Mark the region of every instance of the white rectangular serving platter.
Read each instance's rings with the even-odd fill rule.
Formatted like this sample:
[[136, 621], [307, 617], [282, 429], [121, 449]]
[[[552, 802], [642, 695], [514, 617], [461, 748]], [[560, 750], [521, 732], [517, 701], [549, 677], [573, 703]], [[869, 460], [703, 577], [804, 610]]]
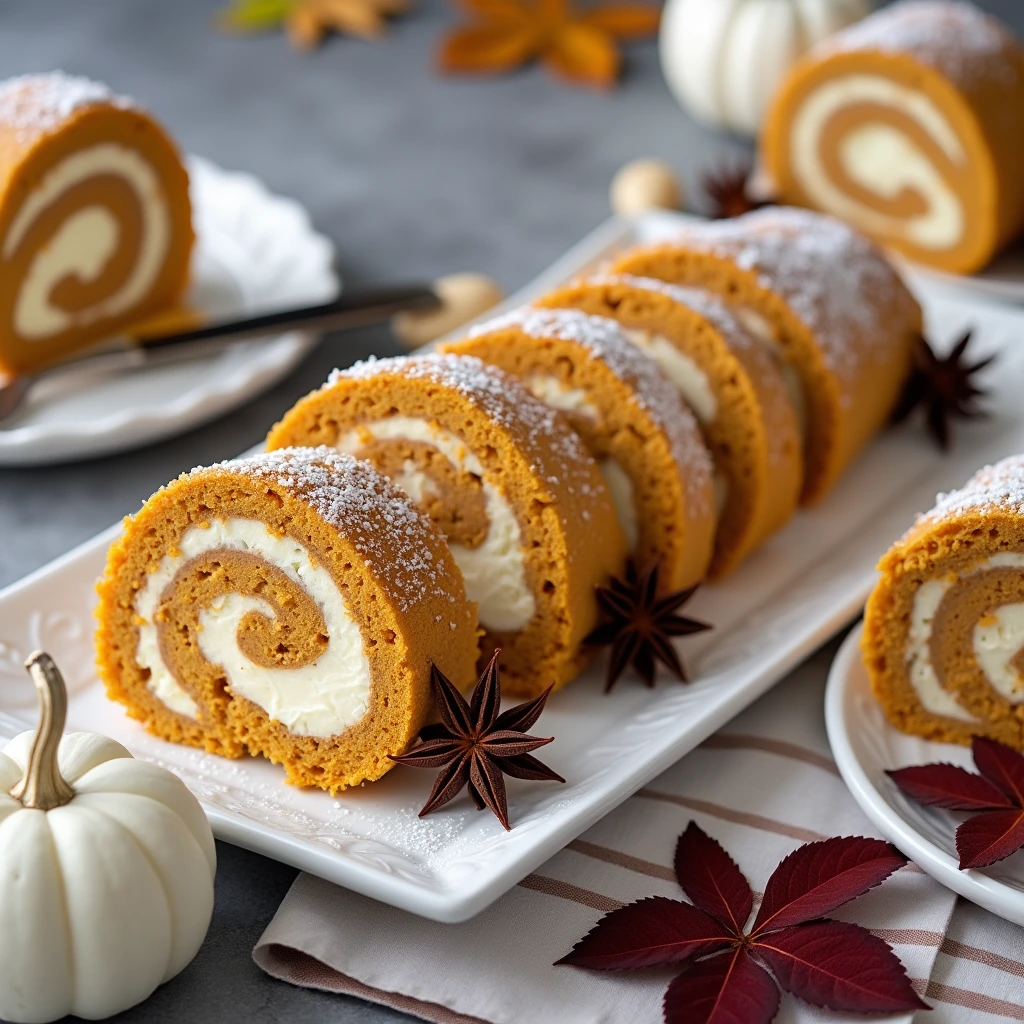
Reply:
[[[217, 836], [417, 914], [449, 923], [464, 920], [479, 912], [575, 837], [737, 714], [857, 615], [873, 581], [879, 555], [941, 491], [959, 485], [979, 466], [1024, 448], [1024, 312], [947, 295], [922, 282], [931, 337], [947, 345], [973, 325], [979, 355], [998, 351], [998, 362], [985, 376], [995, 392], [990, 419], [956, 425], [956, 446], [947, 457], [935, 450], [919, 425], [907, 425], [880, 436], [821, 506], [802, 512], [725, 582], [701, 589], [687, 610], [716, 626], [713, 631], [679, 643], [694, 682], [685, 686], [663, 675], [653, 691], [627, 675], [610, 695], [604, 695], [601, 662], [553, 698], [534, 732], [557, 737], [541, 755], [568, 783], [508, 783], [512, 831], [506, 834], [491, 814], [477, 812], [465, 795], [425, 819], [417, 816], [432, 783], [432, 773], [396, 768], [380, 781], [338, 796], [285, 786], [281, 770], [263, 759], [227, 760], [153, 739], [106, 698], [92, 668], [93, 590], [116, 526], [0, 593], [0, 739], [35, 726], [34, 691], [22, 668], [22, 658], [35, 648], [47, 649], [65, 670], [71, 691], [69, 729], [103, 732], [123, 742], [136, 756], [162, 764], [179, 775], [203, 803]], [[657, 212], [629, 222], [615, 220], [600, 227], [506, 305], [523, 302], [605, 260], [619, 248], [668, 236], [681, 224], [681, 216]]]

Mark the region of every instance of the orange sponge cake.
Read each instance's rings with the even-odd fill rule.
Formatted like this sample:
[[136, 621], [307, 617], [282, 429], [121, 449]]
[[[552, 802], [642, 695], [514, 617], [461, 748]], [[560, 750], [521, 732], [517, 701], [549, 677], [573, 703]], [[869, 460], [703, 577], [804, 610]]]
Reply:
[[97, 646], [99, 670], [109, 693], [158, 736], [230, 756], [261, 754], [284, 765], [289, 782], [337, 791], [382, 776], [393, 764], [386, 755], [404, 751], [428, 718], [431, 662], [463, 686], [473, 678], [477, 653], [476, 616], [442, 536], [412, 503], [369, 465], [330, 450], [312, 448], [280, 451], [195, 470], [158, 491], [126, 525], [113, 547], [99, 591]]
[[657, 280], [626, 275], [606, 275], [578, 281], [546, 295], [536, 304], [546, 308], [570, 307], [618, 321], [628, 339], [652, 357], [695, 414], [712, 455], [722, 504], [709, 576], [717, 579], [735, 567], [750, 551], [791, 518], [799, 499], [802, 476], [801, 436], [796, 405], [800, 390], [792, 397], [785, 376], [769, 348], [754, 338], [719, 297], [705, 290], [671, 285]]
[[975, 735], [987, 735], [1019, 748], [1024, 746], [1024, 456], [1015, 456], [978, 472], [962, 490], [939, 496], [938, 502], [880, 561], [881, 578], [868, 602], [864, 619], [863, 653], [875, 695], [897, 729], [930, 739], [967, 744]]
[[325, 386], [299, 402], [269, 434], [268, 447], [325, 444], [371, 461], [412, 496], [445, 532], [485, 632], [482, 655], [488, 660], [495, 647], [502, 647], [502, 679], [505, 692], [531, 696], [575, 678], [589, 655], [581, 643], [597, 623], [596, 587], [622, 570], [626, 546], [599, 468], [567, 424], [510, 376], [469, 356], [431, 355], [413, 358], [372, 360], [334, 374]]
[[716, 518], [711, 461], [693, 415], [650, 357], [631, 345], [615, 322], [575, 310], [522, 308], [474, 328], [469, 338], [445, 344], [442, 350], [476, 356], [515, 375], [540, 399], [563, 412], [598, 461], [608, 482], [620, 521], [636, 561], [643, 566], [659, 559], [663, 586], [670, 591], [692, 586], [704, 579], [711, 556]]
[[96, 82], [57, 73], [19, 77], [0, 84], [0, 373], [24, 373], [105, 337], [178, 301], [186, 288], [193, 237], [187, 175], [174, 144], [149, 114]]
[[916, 0], [892, 5], [826, 40], [792, 70], [773, 100], [762, 141], [763, 162], [784, 202], [827, 210], [915, 260], [952, 272], [971, 273], [986, 265], [997, 250], [1024, 229], [1024, 50], [1008, 29], [972, 4], [945, 0]]
[[770, 208], [727, 221], [693, 224], [671, 243], [629, 251], [614, 263], [613, 272], [655, 278], [678, 284], [698, 285], [721, 295], [750, 330], [795, 372], [801, 387], [805, 414], [803, 499], [808, 505], [821, 499], [864, 446], [890, 418], [911, 366], [913, 346], [922, 329], [921, 310], [883, 254], [865, 239], [836, 219], [793, 208]]

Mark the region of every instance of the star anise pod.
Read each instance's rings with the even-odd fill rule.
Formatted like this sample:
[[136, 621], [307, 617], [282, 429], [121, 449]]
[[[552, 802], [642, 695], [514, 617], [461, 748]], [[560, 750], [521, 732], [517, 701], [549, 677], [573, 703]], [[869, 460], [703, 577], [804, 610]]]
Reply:
[[420, 733], [421, 743], [403, 756], [388, 756], [395, 762], [421, 768], [441, 768], [428, 800], [420, 812], [421, 817], [445, 805], [466, 786], [478, 809], [490, 808], [505, 829], [510, 829], [503, 773], [515, 778], [538, 781], [545, 780], [564, 782], [563, 778], [529, 753], [554, 739], [526, 735], [540, 716], [553, 687], [536, 697], [499, 714], [501, 693], [498, 663], [500, 648], [495, 653], [477, 683], [469, 703], [452, 683], [433, 664], [431, 668], [431, 687], [442, 722], [424, 727]]
[[563, 79], [608, 89], [618, 80], [621, 62], [618, 42], [644, 38], [657, 32], [661, 11], [658, 5], [631, 3], [599, 3], [578, 11], [571, 0], [459, 0], [472, 21], [456, 28], [444, 38], [438, 56], [439, 69], [445, 73], [504, 73], [536, 60]]
[[681, 681], [688, 682], [685, 669], [671, 641], [672, 637], [694, 634], [712, 628], [709, 624], [675, 613], [695, 594], [696, 586], [660, 597], [658, 593], [659, 563], [655, 562], [639, 574], [635, 562], [629, 561], [624, 579], [612, 578], [608, 585], [597, 588], [597, 601], [607, 620], [598, 625], [583, 641], [591, 645], [611, 645], [605, 692], [609, 692], [630, 663], [650, 688], [654, 686], [657, 661], [661, 661]]
[[737, 217], [771, 204], [766, 201], [753, 198], [748, 191], [753, 168], [748, 161], [742, 161], [733, 164], [721, 166], [702, 175], [702, 187], [711, 204], [711, 216], [715, 219], [724, 219]]
[[996, 356], [991, 356], [973, 363], [966, 362], [965, 356], [973, 334], [969, 329], [945, 358], [937, 356], [925, 338], [918, 337], [913, 354], [913, 368], [893, 416], [893, 423], [904, 421], [919, 405], [924, 408], [929, 431], [942, 450], [948, 450], [950, 443], [950, 418], [977, 418], [986, 414], [976, 406], [977, 401], [987, 395], [987, 391], [977, 387], [973, 379], [974, 375], [992, 363]]

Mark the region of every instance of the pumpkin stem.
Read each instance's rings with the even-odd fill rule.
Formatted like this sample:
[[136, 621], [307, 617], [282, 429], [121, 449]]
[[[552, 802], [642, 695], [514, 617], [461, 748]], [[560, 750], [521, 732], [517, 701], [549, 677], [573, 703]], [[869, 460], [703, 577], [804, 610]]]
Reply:
[[40, 723], [32, 744], [28, 764], [22, 779], [10, 792], [26, 808], [48, 811], [66, 804], [75, 796], [74, 790], [61, 774], [58, 765], [58, 749], [65, 725], [67, 709], [67, 690], [60, 672], [50, 656], [42, 651], [36, 651], [26, 660], [25, 665], [37, 689], [40, 708]]

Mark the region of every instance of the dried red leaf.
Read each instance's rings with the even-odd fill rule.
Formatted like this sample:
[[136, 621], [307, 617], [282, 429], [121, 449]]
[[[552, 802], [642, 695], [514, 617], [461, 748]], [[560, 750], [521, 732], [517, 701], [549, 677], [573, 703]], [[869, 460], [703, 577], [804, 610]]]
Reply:
[[975, 737], [972, 743], [972, 755], [976, 766], [981, 774], [1011, 800], [1016, 807], [1024, 807], [1024, 757], [1012, 748], [989, 738]]
[[[805, 845], [786, 858], [771, 875], [754, 931], [747, 935], [743, 929], [753, 903], [749, 883], [721, 845], [691, 822], [677, 843], [675, 865], [678, 881], [695, 906], [657, 896], [608, 913], [558, 964], [607, 970], [647, 967], [683, 962], [685, 967], [667, 988], [662, 1009], [666, 1024], [770, 1024], [780, 1004], [778, 985], [817, 1005], [858, 1012], [883, 1012], [927, 1008], [915, 993], [898, 958], [884, 942], [857, 925], [809, 918], [831, 910], [865, 892], [907, 862], [905, 857], [884, 841], [859, 837], [837, 838]], [[776, 978], [755, 961], [754, 956], [768, 964]]]
[[892, 1013], [897, 1011], [927, 1008], [915, 992], [902, 966], [886, 943], [858, 925], [833, 921], [820, 921], [783, 929], [760, 938], [752, 946], [753, 955], [765, 962], [783, 988], [809, 1003], [843, 1011]]
[[902, 790], [921, 803], [948, 809], [979, 812], [959, 825], [955, 837], [960, 869], [982, 868], [999, 861], [1024, 848], [1024, 756], [1012, 748], [986, 737], [975, 737], [972, 743], [973, 758], [981, 774], [977, 775], [948, 764], [932, 764], [901, 769], [888, 773]]
[[982, 810], [1008, 807], [1013, 806], [1006, 796], [985, 778], [954, 765], [939, 763], [909, 767], [887, 772], [889, 776], [904, 793], [921, 803], [953, 810]]
[[769, 1024], [779, 1009], [780, 994], [777, 986], [769, 974], [753, 960], [743, 948], [737, 948], [731, 955], [719, 956], [697, 962], [670, 982], [663, 1003], [664, 1021], [690, 1024]]
[[907, 858], [890, 844], [881, 840], [859, 837], [838, 837], [803, 845], [784, 859], [769, 878], [751, 934], [797, 925], [821, 917], [879, 884], [895, 871], [907, 863]]
[[696, 906], [731, 928], [734, 934], [741, 935], [753, 906], [753, 894], [747, 881], [738, 867], [719, 843], [710, 837], [692, 821], [678, 840], [675, 855], [675, 873], [683, 890]]
[[959, 868], [964, 869], [985, 867], [1005, 858], [1024, 847], [1024, 809], [1015, 808], [1010, 810], [990, 811], [978, 814], [962, 823], [956, 830], [956, 846], [960, 861]]
[[692, 905], [663, 897], [651, 897], [633, 903], [606, 915], [557, 963], [603, 970], [649, 967], [681, 962], [723, 950], [732, 939], [727, 930], [711, 917]]

